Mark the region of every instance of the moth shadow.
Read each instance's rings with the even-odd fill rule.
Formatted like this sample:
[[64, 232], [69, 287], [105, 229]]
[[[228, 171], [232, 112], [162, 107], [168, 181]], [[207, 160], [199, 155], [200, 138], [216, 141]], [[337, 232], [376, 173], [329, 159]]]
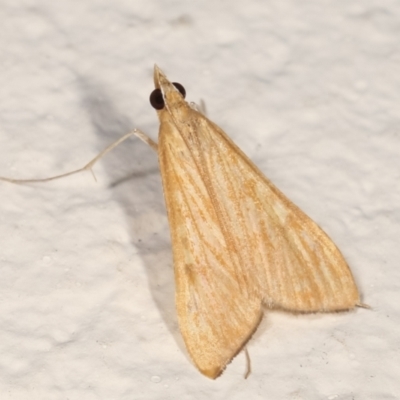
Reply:
[[[168, 225], [158, 165], [157, 155], [152, 149], [136, 138], [128, 140], [114, 149], [101, 160], [101, 164], [110, 181], [109, 187], [113, 198], [119, 203], [126, 217], [131, 243], [137, 250], [145, 266], [148, 284], [152, 297], [168, 329], [181, 349], [186, 354], [184, 344], [179, 332], [174, 299], [174, 276], [172, 264], [172, 255]], [[98, 138], [98, 148], [99, 152], [128, 132], [139, 127], [128, 118], [120, 114], [99, 84], [85, 77], [80, 77], [79, 82], [83, 100], [83, 105], [91, 120]], [[154, 112], [154, 122], [156, 117]]]

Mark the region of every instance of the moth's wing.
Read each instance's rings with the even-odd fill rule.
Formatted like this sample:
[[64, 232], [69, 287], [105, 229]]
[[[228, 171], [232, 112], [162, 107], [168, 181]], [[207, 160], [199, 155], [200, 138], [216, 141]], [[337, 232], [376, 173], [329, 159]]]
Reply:
[[211, 182], [213, 198], [218, 214], [218, 220], [223, 222], [227, 233], [226, 238], [230, 244], [229, 252], [237, 252], [241, 267], [240, 276], [253, 291], [256, 287], [265, 305], [270, 308], [278, 308], [298, 312], [337, 311], [350, 309], [360, 304], [359, 294], [349, 267], [337, 247], [322, 229], [279, 191], [257, 168], [227, 136], [220, 128], [205, 118], [201, 118], [196, 124], [204, 127], [198, 130], [203, 133], [199, 146], [204, 146], [200, 152], [205, 155], [202, 169], [204, 176], [208, 176]]
[[230, 250], [230, 245], [221, 227], [216, 204], [208, 191], [208, 183], [199, 172], [197, 163], [179, 133], [170, 130], [164, 137], [160, 135], [159, 142], [159, 157], [172, 240], [176, 288], [176, 304], [180, 328], [188, 351], [195, 364], [202, 373], [211, 378], [218, 377], [230, 361], [241, 349], [257, 327], [262, 317], [262, 305], [259, 298], [249, 293], [241, 281], [241, 271]]
[[160, 130], [159, 157], [172, 240], [176, 283], [176, 301], [180, 327], [188, 350], [196, 365], [203, 374], [215, 378], [221, 373], [226, 365], [244, 345], [257, 327], [262, 315], [262, 305], [299, 312], [328, 311], [350, 309], [359, 302], [358, 292], [349, 269], [338, 249], [321, 229], [272, 185], [220, 129], [203, 116], [193, 111], [191, 118], [186, 121], [184, 131], [180, 131], [172, 122]]

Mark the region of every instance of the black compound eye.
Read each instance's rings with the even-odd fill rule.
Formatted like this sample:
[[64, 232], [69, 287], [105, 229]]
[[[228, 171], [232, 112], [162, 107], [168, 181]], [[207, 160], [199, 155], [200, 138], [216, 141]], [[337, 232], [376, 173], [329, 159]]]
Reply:
[[[152, 91], [152, 92], [149, 99], [152, 106], [154, 108], [157, 110], [160, 110], [164, 108], [165, 104], [164, 99], [162, 93], [160, 89], [156, 89]], [[181, 94], [185, 99], [186, 92], [183, 86], [179, 83], [173, 82], [173, 84], [177, 90], [181, 93]]]
[[160, 89], [156, 89], [152, 91], [152, 92], [149, 99], [152, 106], [154, 108], [157, 110], [159, 110], [163, 109], [165, 105], [162, 93]]
[[186, 95], [186, 93], [185, 89], [180, 83], [174, 82], [173, 82], [173, 85], [176, 87], [183, 97], [184, 99]]

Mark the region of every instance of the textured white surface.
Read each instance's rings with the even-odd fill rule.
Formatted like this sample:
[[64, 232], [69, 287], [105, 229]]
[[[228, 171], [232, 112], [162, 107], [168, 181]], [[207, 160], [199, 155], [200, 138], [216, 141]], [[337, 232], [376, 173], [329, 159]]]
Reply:
[[285, 0], [236, 2], [164, 1], [14, 1], [2, 1], [0, 69], [0, 174], [20, 178], [46, 176], [78, 168], [113, 140], [137, 126], [156, 139], [158, 122], [147, 98], [152, 89], [152, 69], [155, 62], [166, 72], [168, 77], [185, 85], [189, 100], [205, 99], [209, 117], [224, 129], [274, 183], [327, 231], [344, 253], [354, 273], [365, 302], [374, 308], [345, 314], [301, 316], [269, 313], [249, 346], [254, 373], [244, 381], [245, 356], [239, 355], [216, 382], [203, 378], [189, 362], [176, 324], [171, 249], [156, 155], [138, 140], [130, 140], [96, 165], [97, 184], [88, 173], [43, 185], [21, 186], [1, 183], [0, 228], [0, 399], [265, 399], [396, 399], [400, 397], [400, 279], [399, 212], [400, 144], [400, 3], [394, 0], [338, 1]]

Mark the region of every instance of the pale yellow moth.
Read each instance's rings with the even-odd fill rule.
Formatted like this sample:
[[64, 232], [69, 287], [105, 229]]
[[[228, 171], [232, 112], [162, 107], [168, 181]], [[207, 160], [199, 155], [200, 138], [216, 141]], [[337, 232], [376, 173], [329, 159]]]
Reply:
[[133, 133], [157, 150], [171, 234], [176, 286], [176, 305], [180, 329], [188, 351], [194, 363], [201, 373], [212, 379], [217, 378], [236, 354], [242, 350], [259, 325], [265, 309], [278, 309], [298, 313], [345, 311], [362, 305], [352, 274], [341, 253], [324, 231], [278, 190], [220, 128], [184, 100], [184, 90], [181, 85], [171, 83], [156, 65], [154, 71], [155, 89], [150, 97], [151, 104], [157, 109], [160, 125], [158, 145], [138, 130], [126, 135], [82, 169], [89, 169], [104, 154]]

